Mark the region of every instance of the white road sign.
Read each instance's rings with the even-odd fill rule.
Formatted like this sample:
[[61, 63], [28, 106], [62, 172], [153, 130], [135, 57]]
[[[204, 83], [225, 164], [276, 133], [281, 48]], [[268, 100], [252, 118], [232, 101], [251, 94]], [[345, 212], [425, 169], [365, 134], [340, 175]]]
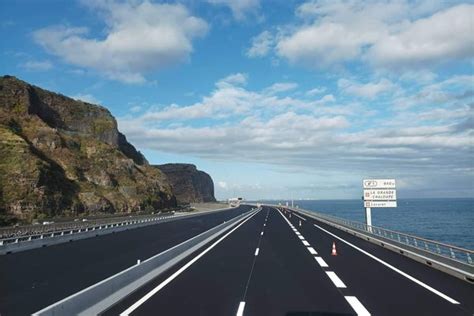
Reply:
[[395, 189], [396, 186], [395, 179], [367, 179], [363, 180], [363, 188], [366, 189], [383, 189], [381, 188], [390, 189]]
[[369, 201], [392, 201], [396, 200], [396, 190], [394, 189], [365, 189], [364, 192], [364, 200]]
[[364, 201], [364, 207], [369, 208], [384, 208], [393, 207], [397, 207], [397, 202], [395, 201]]

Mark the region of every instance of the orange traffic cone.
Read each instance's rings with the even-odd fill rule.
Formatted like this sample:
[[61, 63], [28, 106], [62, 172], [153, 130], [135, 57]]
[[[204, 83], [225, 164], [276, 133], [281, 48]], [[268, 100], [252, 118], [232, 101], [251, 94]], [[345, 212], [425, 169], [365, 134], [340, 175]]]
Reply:
[[334, 241], [332, 247], [332, 251], [331, 255], [333, 256], [337, 256], [337, 254], [335, 242]]

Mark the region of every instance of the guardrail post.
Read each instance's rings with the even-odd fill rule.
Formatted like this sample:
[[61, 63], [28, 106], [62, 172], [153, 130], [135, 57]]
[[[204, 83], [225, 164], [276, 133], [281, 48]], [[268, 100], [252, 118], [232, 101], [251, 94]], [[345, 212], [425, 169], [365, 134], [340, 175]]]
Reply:
[[456, 258], [455, 255], [454, 250], [453, 252], [452, 248], [449, 248], [450, 252], [452, 258], [455, 259]]
[[466, 253], [467, 257], [467, 260], [469, 264], [473, 264], [473, 262], [469, 253]]

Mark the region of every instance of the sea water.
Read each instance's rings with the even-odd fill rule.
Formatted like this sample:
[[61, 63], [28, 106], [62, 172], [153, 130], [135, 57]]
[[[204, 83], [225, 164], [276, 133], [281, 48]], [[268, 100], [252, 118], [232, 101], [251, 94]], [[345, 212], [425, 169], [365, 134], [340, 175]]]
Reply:
[[[461, 199], [399, 199], [397, 208], [372, 208], [372, 225], [388, 229], [402, 232], [472, 250], [474, 249], [474, 199], [469, 198]], [[294, 201], [294, 205], [304, 209], [328, 214], [342, 218], [361, 222], [365, 222], [365, 211], [362, 200], [300, 200]], [[287, 201], [264, 201], [268, 203], [285, 205]]]

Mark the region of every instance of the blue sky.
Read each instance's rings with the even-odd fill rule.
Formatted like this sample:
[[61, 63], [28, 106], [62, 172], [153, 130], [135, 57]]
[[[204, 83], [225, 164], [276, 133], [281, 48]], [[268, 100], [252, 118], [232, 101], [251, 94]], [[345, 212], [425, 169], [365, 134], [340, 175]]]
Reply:
[[361, 197], [361, 179], [368, 177], [396, 177], [400, 197], [472, 197], [474, 192], [473, 161], [473, 108], [474, 4], [466, 1], [268, 1], [250, 0], [164, 1], [61, 1], [5, 0], [0, 3], [1, 71], [47, 89], [107, 107], [117, 119], [120, 129], [151, 163], [180, 162], [193, 163], [213, 176], [217, 198], [222, 199], [238, 195], [251, 199], [308, 198], [324, 199]]

